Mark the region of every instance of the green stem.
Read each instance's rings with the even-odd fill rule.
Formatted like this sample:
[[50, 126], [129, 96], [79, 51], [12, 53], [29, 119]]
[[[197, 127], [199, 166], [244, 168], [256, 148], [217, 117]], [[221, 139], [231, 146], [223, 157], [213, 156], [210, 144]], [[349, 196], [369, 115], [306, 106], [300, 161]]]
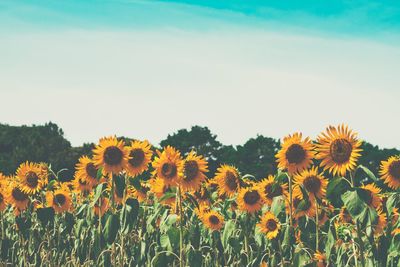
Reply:
[[281, 257], [281, 266], [284, 267], [285, 267], [285, 263], [284, 258], [282, 247], [280, 240], [278, 238], [278, 244], [279, 250]]
[[184, 263], [183, 238], [183, 217], [182, 204], [181, 189], [179, 185], [178, 187], [178, 202], [179, 200], [178, 207], [179, 211], [180, 229], [180, 267], [184, 267]]
[[316, 214], [315, 220], [316, 228], [316, 252], [319, 252], [319, 221], [318, 206], [318, 202], [315, 198]]
[[[360, 249], [361, 257], [361, 263], [362, 267], [365, 267], [364, 252], [364, 245], [362, 239], [362, 235], [359, 221], [358, 220], [356, 221], [357, 227], [357, 237]], [[355, 254], [355, 260], [357, 263], [357, 258]], [[354, 243], [353, 244], [354, 246]]]
[[115, 202], [114, 195], [115, 191], [114, 193], [115, 188], [114, 190], [114, 184], [113, 175], [112, 172], [110, 176], [111, 180], [111, 203], [112, 201], [111, 205], [111, 209], [114, 214], [114, 208]]
[[293, 209], [292, 205], [293, 201], [292, 182], [292, 179], [288, 174], [289, 182], [289, 213], [290, 211], [289, 217], [290, 215], [289, 220], [289, 224], [291, 229], [293, 226], [293, 214], [292, 207]]

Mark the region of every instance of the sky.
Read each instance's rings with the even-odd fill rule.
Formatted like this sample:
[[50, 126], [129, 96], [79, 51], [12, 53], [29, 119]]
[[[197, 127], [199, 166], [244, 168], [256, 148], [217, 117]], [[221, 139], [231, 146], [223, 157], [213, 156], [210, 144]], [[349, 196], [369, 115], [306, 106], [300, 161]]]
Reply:
[[276, 138], [298, 131], [315, 138], [326, 126], [346, 123], [359, 134], [359, 138], [386, 148], [400, 147], [399, 135], [400, 99], [400, 1], [325, 1], [187, 0], [165, 1], [91, 0], [87, 1], [69, 0], [1, 0], [0, 8], [0, 122], [12, 125], [56, 123], [64, 130], [65, 136], [75, 147], [87, 142], [96, 142], [100, 137], [114, 134], [149, 140], [155, 144], [177, 130], [195, 125], [208, 126], [223, 144], [238, 145], [259, 134]]

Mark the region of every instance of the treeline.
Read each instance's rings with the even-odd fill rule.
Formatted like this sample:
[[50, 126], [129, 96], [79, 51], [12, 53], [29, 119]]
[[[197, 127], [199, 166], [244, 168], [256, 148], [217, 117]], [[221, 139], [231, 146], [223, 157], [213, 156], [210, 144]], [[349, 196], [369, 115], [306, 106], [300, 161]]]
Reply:
[[[70, 142], [64, 138], [64, 132], [55, 124], [50, 122], [44, 125], [22, 126], [11, 126], [0, 123], [0, 171], [7, 175], [13, 174], [18, 166], [26, 160], [36, 162], [47, 162], [52, 165], [52, 169], [58, 171], [62, 170], [59, 175], [62, 180], [67, 181], [72, 179], [76, 162], [81, 155], [90, 155], [95, 144], [91, 143], [78, 147], [72, 147]], [[272, 138], [259, 135], [254, 138], [250, 138], [245, 144], [236, 146], [227, 146], [218, 141], [217, 137], [206, 127], [194, 126], [190, 129], [182, 129], [168, 136], [160, 142], [160, 146], [155, 146], [155, 148], [171, 145], [177, 148], [183, 153], [188, 153], [191, 149], [208, 158], [210, 173], [214, 173], [215, 169], [222, 163], [228, 163], [237, 166], [242, 173], [249, 173], [260, 179], [276, 172], [275, 153], [280, 149], [280, 141]], [[398, 149], [382, 149], [367, 142], [363, 142], [363, 152], [359, 162], [377, 174], [379, 169], [380, 161], [392, 155], [400, 154]], [[127, 141], [131, 138], [124, 137]]]

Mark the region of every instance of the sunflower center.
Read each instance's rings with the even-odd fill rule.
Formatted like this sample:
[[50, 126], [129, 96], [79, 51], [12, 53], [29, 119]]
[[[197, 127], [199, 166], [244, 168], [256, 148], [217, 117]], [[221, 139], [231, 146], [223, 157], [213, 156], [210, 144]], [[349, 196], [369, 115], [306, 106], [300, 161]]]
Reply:
[[269, 231], [273, 231], [277, 229], [277, 224], [275, 220], [271, 219], [269, 219], [266, 224], [266, 226]]
[[134, 167], [138, 167], [143, 163], [145, 158], [145, 154], [143, 150], [138, 148], [131, 150], [130, 155], [131, 159], [128, 161], [130, 165]]
[[367, 194], [365, 201], [369, 207], [372, 203], [373, 201], [373, 195], [371, 191], [366, 189], [364, 190], [368, 193]]
[[237, 183], [237, 179], [234, 173], [227, 171], [225, 177], [225, 183], [228, 188], [232, 191], [236, 190], [238, 185]]
[[20, 202], [24, 201], [28, 199], [28, 196], [24, 193], [17, 187], [12, 190], [12, 194], [13, 198], [17, 201], [21, 201]]
[[188, 160], [190, 161], [186, 161], [184, 165], [184, 173], [185, 179], [186, 181], [190, 181], [194, 180], [197, 176], [199, 171], [199, 167], [196, 161], [192, 160]]
[[253, 190], [246, 192], [244, 196], [244, 200], [246, 204], [253, 205], [257, 203], [260, 199], [260, 196], [258, 192], [259, 191]]
[[104, 153], [104, 160], [106, 164], [111, 165], [117, 165], [121, 163], [123, 157], [123, 153], [122, 152], [118, 147], [114, 146], [109, 146], [111, 147], [107, 147]]
[[164, 163], [162, 166], [161, 170], [163, 175], [164, 176], [169, 179], [172, 179], [177, 173], [177, 169], [176, 165], [169, 163]]
[[86, 180], [80, 179], [78, 179], [80, 185], [81, 184], [83, 186], [87, 185], [88, 184]]
[[1, 192], [0, 193], [0, 203], [2, 203], [4, 199], [4, 198]]
[[88, 163], [86, 166], [86, 171], [89, 176], [93, 178], [96, 178], [97, 176], [97, 170], [94, 164], [92, 163]]
[[210, 215], [209, 220], [210, 223], [214, 225], [218, 225], [220, 221], [218, 217], [215, 215]]
[[305, 158], [306, 154], [306, 152], [302, 146], [298, 144], [293, 144], [287, 149], [286, 153], [286, 157], [289, 163], [292, 164], [298, 164], [302, 162]]
[[347, 162], [350, 158], [352, 151], [352, 145], [348, 140], [344, 139], [336, 139], [338, 140], [334, 140], [330, 146], [330, 152], [332, 159], [335, 163], [341, 164]]
[[275, 186], [274, 188], [273, 184], [269, 184], [265, 186], [264, 191], [265, 195], [269, 198], [271, 199], [278, 196], [281, 196], [283, 192], [281, 186]]
[[36, 188], [39, 183], [39, 178], [35, 172], [31, 171], [29, 171], [26, 175], [26, 181], [28, 186], [32, 188]]
[[59, 206], [63, 206], [65, 204], [66, 200], [66, 199], [65, 195], [61, 194], [56, 194], [54, 197], [54, 203]]
[[389, 168], [389, 172], [391, 176], [395, 178], [396, 180], [400, 180], [400, 160], [395, 160], [397, 161], [393, 161], [390, 165]]
[[316, 176], [308, 176], [304, 181], [304, 186], [305, 188], [309, 193], [316, 194], [318, 193], [321, 187], [321, 183], [320, 179]]

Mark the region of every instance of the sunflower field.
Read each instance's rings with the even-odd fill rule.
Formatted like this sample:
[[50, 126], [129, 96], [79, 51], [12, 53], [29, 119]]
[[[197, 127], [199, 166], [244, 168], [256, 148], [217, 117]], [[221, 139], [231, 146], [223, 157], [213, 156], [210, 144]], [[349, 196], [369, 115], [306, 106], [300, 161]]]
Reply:
[[77, 161], [74, 178], [69, 182], [59, 182], [59, 172], [53, 171], [50, 165], [42, 162], [23, 162], [11, 177], [0, 174], [0, 217], [1, 223], [0, 266], [258, 266], [400, 266], [400, 227], [399, 218], [400, 196], [400, 155], [394, 155], [381, 162], [380, 173], [374, 173], [356, 162], [363, 152], [357, 134], [345, 125], [330, 126], [314, 140], [299, 133], [294, 133], [283, 138], [281, 149], [275, 156], [279, 172], [256, 178], [250, 173], [242, 173], [234, 166], [223, 164], [213, 173], [209, 173], [207, 159], [193, 151], [185, 155], [170, 145], [158, 151], [146, 141], [135, 140], [128, 143], [113, 136], [100, 139], [93, 151], [93, 157], [83, 156]]

